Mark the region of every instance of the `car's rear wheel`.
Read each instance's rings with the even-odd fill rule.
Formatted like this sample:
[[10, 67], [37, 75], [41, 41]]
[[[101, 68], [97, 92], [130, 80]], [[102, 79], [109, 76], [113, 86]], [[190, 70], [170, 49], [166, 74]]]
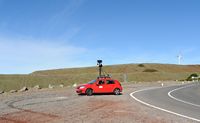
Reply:
[[114, 93], [115, 95], [119, 95], [120, 94], [120, 90], [121, 89], [118, 88], [114, 89]]
[[91, 89], [87, 89], [86, 91], [86, 95], [89, 96], [91, 96], [93, 94], [93, 90]]

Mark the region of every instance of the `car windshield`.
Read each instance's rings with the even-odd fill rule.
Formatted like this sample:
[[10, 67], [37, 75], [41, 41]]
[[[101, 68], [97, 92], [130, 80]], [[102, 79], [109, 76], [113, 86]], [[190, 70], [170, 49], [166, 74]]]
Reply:
[[88, 82], [88, 84], [92, 84], [96, 82], [96, 80], [91, 80], [93, 81]]

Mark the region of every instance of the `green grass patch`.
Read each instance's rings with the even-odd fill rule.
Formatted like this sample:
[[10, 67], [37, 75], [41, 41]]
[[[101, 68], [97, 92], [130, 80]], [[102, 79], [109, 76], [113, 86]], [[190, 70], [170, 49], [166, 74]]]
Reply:
[[158, 72], [158, 70], [154, 69], [146, 69], [142, 72]]
[[141, 67], [145, 67], [145, 65], [144, 64], [140, 64], [137, 66]]

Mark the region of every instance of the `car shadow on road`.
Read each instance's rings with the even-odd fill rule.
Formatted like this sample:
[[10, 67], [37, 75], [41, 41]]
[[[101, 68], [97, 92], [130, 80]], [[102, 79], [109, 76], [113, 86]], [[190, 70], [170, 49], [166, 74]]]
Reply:
[[[119, 95], [116, 95], [112, 93], [95, 93], [90, 96], [100, 96], [111, 95], [120, 96], [124, 94], [120, 93]], [[85, 94], [77, 94], [80, 96], [88, 96]]]

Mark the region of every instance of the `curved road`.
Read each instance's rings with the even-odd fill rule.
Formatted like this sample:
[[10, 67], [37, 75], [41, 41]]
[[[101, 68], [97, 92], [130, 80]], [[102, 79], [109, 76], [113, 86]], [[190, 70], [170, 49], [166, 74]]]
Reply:
[[188, 84], [176, 86], [163, 87], [159, 88], [150, 88], [143, 90], [136, 91], [131, 93], [130, 96], [139, 102], [150, 107], [157, 109], [176, 115], [195, 121], [200, 122], [200, 84], [196, 83], [191, 83], [193, 84]]

